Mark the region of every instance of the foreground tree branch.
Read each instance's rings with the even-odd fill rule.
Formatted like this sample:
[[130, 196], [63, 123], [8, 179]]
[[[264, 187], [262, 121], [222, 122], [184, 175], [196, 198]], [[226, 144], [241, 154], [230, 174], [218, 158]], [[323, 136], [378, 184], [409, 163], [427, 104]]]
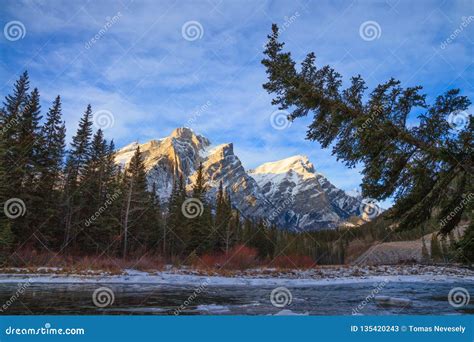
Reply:
[[[363, 164], [362, 192], [364, 196], [381, 200], [393, 196], [396, 203], [386, 216], [399, 220], [399, 229], [409, 229], [425, 224], [434, 217], [441, 233], [446, 234], [458, 224], [465, 212], [472, 214], [472, 202], [457, 208], [472, 191], [473, 151], [473, 136], [474, 120], [466, 111], [471, 103], [467, 97], [459, 95], [459, 89], [450, 90], [439, 96], [433, 104], [427, 104], [421, 86], [402, 88], [399, 81], [393, 78], [378, 85], [369, 95], [364, 81], [360, 75], [352, 77], [350, 87], [341, 90], [342, 76], [329, 66], [317, 67], [315, 53], [309, 53], [298, 71], [290, 52], [283, 52], [284, 44], [278, 41], [278, 27], [274, 24], [264, 52], [266, 56], [262, 61], [268, 76], [268, 82], [263, 85], [264, 89], [275, 96], [271, 103], [289, 111], [288, 119], [292, 120], [312, 114], [314, 118], [307, 131], [307, 139], [319, 142], [323, 148], [332, 147], [332, 153], [349, 167]], [[442, 219], [457, 207], [456, 213], [446, 224]], [[415, 121], [416, 125], [407, 125], [408, 120]]]

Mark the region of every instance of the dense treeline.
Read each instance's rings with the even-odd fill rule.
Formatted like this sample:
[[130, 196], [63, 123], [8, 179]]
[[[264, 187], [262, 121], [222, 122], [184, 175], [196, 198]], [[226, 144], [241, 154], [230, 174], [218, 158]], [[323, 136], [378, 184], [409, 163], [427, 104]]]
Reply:
[[[0, 112], [0, 203], [3, 209], [0, 218], [0, 264], [8, 263], [13, 253], [24, 249], [69, 256], [98, 256], [134, 258], [146, 255], [157, 255], [168, 261], [183, 263], [193, 263], [203, 255], [227, 255], [231, 258], [240, 251], [256, 251], [255, 259], [268, 264], [292, 266], [322, 264], [340, 264], [345, 262], [345, 253], [351, 241], [359, 239], [382, 240], [388, 236], [386, 223], [373, 223], [356, 228], [302, 233], [281, 230], [267, 224], [265, 220], [249, 220], [233, 208], [231, 194], [220, 184], [215, 201], [208, 200], [202, 166], [199, 167], [191, 191], [186, 191], [187, 185], [182, 176], [176, 175], [171, 195], [165, 203], [161, 203], [154, 184], [148, 184], [142, 155], [138, 146], [126, 168], [119, 167], [114, 160], [115, 148], [113, 140], [107, 140], [102, 129], [93, 130], [93, 109], [88, 105], [67, 149], [66, 144], [66, 131], [61, 109], [61, 98], [57, 96], [43, 118], [41, 113], [39, 92], [36, 88], [31, 91], [26, 71], [15, 84], [12, 94], [7, 96]], [[391, 239], [417, 238], [423, 235], [424, 231], [412, 231], [408, 233], [396, 233]]]
[[272, 259], [279, 255], [307, 255], [316, 260], [324, 255], [325, 261], [342, 262], [341, 253], [333, 251], [332, 242], [320, 247], [314, 239], [268, 227], [263, 220], [256, 222], [241, 217], [240, 213], [232, 208], [231, 195], [221, 183], [214, 203], [209, 203], [206, 196], [206, 183], [200, 166], [191, 192], [187, 193], [184, 178], [176, 176], [172, 192], [166, 206], [160, 202], [155, 185], [149, 186], [139, 146], [128, 164], [123, 170], [114, 161], [115, 143], [106, 139], [102, 130], [93, 131], [93, 112], [90, 104], [83, 113], [69, 148], [65, 148], [66, 129], [62, 117], [60, 96], [56, 98], [43, 119], [41, 112], [39, 91], [35, 88], [30, 93], [28, 75], [26, 71], [15, 84], [13, 93], [7, 96], [1, 111], [0, 170], [0, 202], [4, 208], [0, 224], [1, 259], [6, 262], [11, 253], [19, 249], [45, 250], [68, 255], [83, 255], [134, 256], [149, 253], [160, 255], [168, 259], [178, 258], [182, 261], [207, 253], [228, 253], [234, 246], [245, 245], [256, 250], [260, 260]]

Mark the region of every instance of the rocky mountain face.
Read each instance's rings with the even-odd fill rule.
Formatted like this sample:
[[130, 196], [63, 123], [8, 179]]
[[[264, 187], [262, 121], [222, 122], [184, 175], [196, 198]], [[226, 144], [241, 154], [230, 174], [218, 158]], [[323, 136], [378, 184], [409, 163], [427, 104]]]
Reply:
[[360, 199], [350, 196], [330, 183], [324, 176], [316, 172], [313, 165], [306, 156], [297, 155], [275, 162], [266, 163], [248, 172], [256, 180], [263, 193], [272, 203], [278, 207], [286, 225], [297, 230], [311, 230], [329, 228], [334, 228], [352, 216], [359, 215]]
[[[207, 138], [196, 134], [189, 128], [178, 128], [168, 137], [158, 140], [153, 140], [140, 145], [144, 160], [150, 186], [155, 183], [161, 201], [166, 202], [170, 196], [174, 178], [182, 175], [187, 183], [187, 188], [191, 190], [198, 166], [202, 162], [205, 179], [207, 180], [209, 200], [214, 201], [220, 181], [230, 192], [233, 206], [240, 211], [243, 217], [264, 219], [267, 224], [275, 223], [282, 228], [296, 230], [312, 230], [334, 228], [346, 221], [349, 217], [360, 215], [360, 198], [350, 196], [330, 183], [324, 176], [316, 172], [312, 163], [304, 156], [295, 156], [282, 160], [264, 164], [247, 172], [234, 152], [232, 143], [212, 147]], [[137, 143], [133, 143], [117, 151], [116, 162], [124, 167], [128, 163], [137, 147]]]

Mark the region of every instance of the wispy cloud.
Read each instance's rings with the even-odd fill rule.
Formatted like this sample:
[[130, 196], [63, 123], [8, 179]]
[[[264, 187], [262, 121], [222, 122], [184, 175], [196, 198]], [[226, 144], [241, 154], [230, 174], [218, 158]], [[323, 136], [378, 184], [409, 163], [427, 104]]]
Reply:
[[[260, 62], [266, 37], [273, 21], [283, 27], [282, 38], [297, 60], [302, 60], [307, 52], [315, 51], [319, 65], [332, 64], [346, 79], [360, 72], [371, 87], [392, 77], [398, 78], [407, 86], [422, 84], [431, 99], [449, 88], [460, 87], [467, 96], [473, 95], [472, 36], [474, 25], [469, 25], [449, 44], [442, 49], [440, 44], [459, 27], [463, 19], [473, 14], [471, 1], [444, 1], [419, 2], [390, 0], [377, 2], [289, 1], [126, 1], [8, 1], [3, 2], [0, 20], [3, 25], [12, 20], [19, 20], [26, 26], [25, 38], [13, 42], [0, 37], [2, 56], [0, 60], [1, 92], [6, 95], [20, 72], [28, 68], [34, 85], [40, 88], [44, 107], [48, 107], [55, 95], [62, 94], [69, 138], [73, 133], [78, 120], [88, 103], [92, 104], [94, 110], [107, 110], [114, 114], [114, 126], [106, 130], [106, 135], [115, 139], [119, 147], [137, 139], [141, 141], [166, 135], [175, 127], [188, 125], [217, 143], [234, 141], [236, 151], [247, 168], [294, 154], [307, 154], [319, 171], [327, 175], [338, 186], [346, 190], [357, 188], [361, 179], [358, 169], [348, 170], [332, 156], [330, 150], [322, 150], [318, 144], [304, 140], [309, 118], [298, 121], [285, 130], [275, 130], [270, 123], [270, 115], [276, 109], [270, 105], [271, 97], [260, 87], [267, 77]], [[182, 38], [182, 26], [189, 21], [198, 21], [203, 28], [202, 37], [192, 41]], [[369, 41], [362, 39], [358, 30], [365, 21], [376, 21], [380, 27], [379, 38]], [[206, 103], [210, 104], [198, 114], [194, 114]]]

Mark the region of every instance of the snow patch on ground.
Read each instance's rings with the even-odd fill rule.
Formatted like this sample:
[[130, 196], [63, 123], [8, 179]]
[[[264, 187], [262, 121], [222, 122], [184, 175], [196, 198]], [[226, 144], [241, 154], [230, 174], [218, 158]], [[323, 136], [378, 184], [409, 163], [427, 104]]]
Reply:
[[193, 286], [205, 283], [209, 286], [274, 286], [305, 287], [342, 284], [380, 282], [455, 282], [461, 280], [463, 281], [474, 282], [474, 276], [420, 275], [383, 275], [358, 277], [330, 278], [323, 279], [301, 278], [270, 277], [264, 278], [241, 276], [235, 277], [213, 276], [208, 276], [188, 274], [181, 274], [170, 272], [162, 272], [150, 273], [132, 270], [127, 270], [126, 274], [122, 275], [67, 275], [51, 274], [47, 275], [41, 274], [0, 274], [0, 283], [18, 283], [22, 282], [39, 283], [122, 283], [167, 285], [186, 286]]

